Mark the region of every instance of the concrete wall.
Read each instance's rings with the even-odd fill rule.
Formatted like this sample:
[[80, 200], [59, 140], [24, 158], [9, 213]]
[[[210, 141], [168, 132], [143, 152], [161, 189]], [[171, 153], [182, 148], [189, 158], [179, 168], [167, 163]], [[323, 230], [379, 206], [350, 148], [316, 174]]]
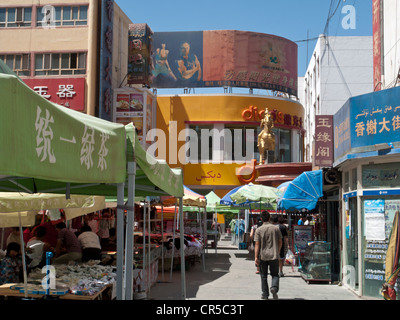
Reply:
[[305, 75], [302, 88], [303, 94], [299, 96], [300, 102], [305, 106], [305, 129], [307, 130], [305, 142], [305, 161], [312, 161], [312, 155], [313, 137], [315, 130], [315, 115], [331, 115], [336, 113], [350, 97], [367, 93], [373, 91], [373, 70], [372, 37], [326, 37], [322, 34], [317, 42]]
[[395, 81], [399, 74], [400, 64], [400, 21], [399, 23], [400, 15], [400, 4], [398, 0], [384, 0], [383, 5], [383, 61], [384, 65], [383, 69], [384, 71], [383, 80], [384, 88], [392, 88], [395, 84], [400, 86], [400, 80]]

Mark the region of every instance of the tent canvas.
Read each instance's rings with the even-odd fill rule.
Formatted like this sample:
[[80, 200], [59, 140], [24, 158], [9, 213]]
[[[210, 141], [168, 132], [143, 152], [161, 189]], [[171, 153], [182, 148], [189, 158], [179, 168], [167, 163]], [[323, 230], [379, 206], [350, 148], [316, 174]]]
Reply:
[[116, 198], [116, 184], [127, 182], [127, 161], [137, 161], [138, 165], [136, 173], [137, 187], [136, 196], [163, 195], [170, 194], [176, 196], [183, 195], [183, 180], [178, 169], [171, 169], [164, 161], [151, 158], [140, 144], [133, 125], [124, 126], [81, 113], [50, 102], [35, 92], [14, 75], [0, 73], [0, 91], [2, 95], [0, 106], [2, 113], [0, 120], [0, 144], [2, 151], [0, 158], [0, 191], [39, 193], [65, 193], [103, 195]]
[[24, 227], [33, 226], [35, 222], [35, 217], [38, 211], [48, 209], [64, 209], [66, 215], [66, 219], [70, 220], [75, 217], [79, 216], [105, 208], [105, 200], [104, 196], [73, 195], [67, 200], [64, 194], [36, 194], [18, 193], [0, 192], [0, 227], [2, 228], [19, 226], [20, 222], [19, 213], [20, 213], [22, 225]]
[[[128, 204], [133, 208], [132, 200], [137, 194], [149, 195], [172, 194], [176, 196], [183, 195], [183, 182], [181, 173], [176, 171], [167, 171], [179, 181], [167, 188], [165, 182], [160, 189], [157, 181], [148, 179], [144, 167], [148, 165], [150, 169], [170, 169], [165, 163], [158, 166], [154, 163], [148, 163], [148, 157], [137, 166], [135, 161], [140, 162], [140, 157], [134, 158], [141, 145], [135, 142], [136, 138], [128, 140], [129, 130], [135, 132], [134, 127], [127, 127], [68, 109], [50, 102], [36, 93], [13, 74], [4, 69], [0, 75], [0, 91], [2, 95], [0, 106], [2, 113], [0, 120], [0, 145], [3, 151], [0, 157], [0, 191], [36, 193], [51, 193], [80, 194], [103, 195], [117, 198], [121, 220], [123, 214], [124, 194], [128, 191]], [[117, 274], [122, 278], [123, 242], [117, 241]], [[133, 209], [128, 211], [128, 236], [133, 229]], [[128, 273], [125, 278], [128, 293], [132, 291], [130, 278]], [[117, 297], [121, 297], [122, 284], [117, 280]], [[117, 226], [122, 231], [125, 223], [117, 220]], [[127, 242], [126, 252], [133, 251], [131, 243]], [[136, 190], [135, 185], [136, 177], [140, 182]], [[132, 268], [128, 266], [124, 269], [130, 272]], [[128, 263], [134, 262], [127, 258]]]
[[250, 183], [245, 185], [238, 188], [236, 192], [230, 195], [231, 199], [235, 201], [239, 206], [251, 209], [260, 209], [276, 210], [277, 204], [277, 200], [281, 197], [281, 192], [276, 188], [268, 186], [257, 184]]
[[[186, 186], [183, 186], [184, 190], [182, 201], [183, 206], [189, 206], [205, 208], [207, 203], [206, 201], [206, 197], [195, 192]], [[168, 206], [172, 206], [180, 203], [178, 198], [166, 196], [161, 198], [162, 202], [163, 205], [167, 207]]]
[[299, 211], [304, 209], [309, 210], [313, 210], [316, 206], [319, 198], [323, 196], [323, 185], [322, 170], [318, 170], [314, 171], [310, 171], [304, 172], [289, 183], [285, 192], [281, 199], [278, 202], [278, 208], [282, 210]]

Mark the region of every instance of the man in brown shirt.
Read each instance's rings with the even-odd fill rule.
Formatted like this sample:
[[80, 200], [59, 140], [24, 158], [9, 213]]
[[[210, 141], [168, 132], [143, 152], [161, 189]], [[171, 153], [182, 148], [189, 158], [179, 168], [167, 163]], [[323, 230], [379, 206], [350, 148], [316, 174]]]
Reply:
[[282, 235], [278, 227], [270, 223], [270, 215], [268, 211], [263, 211], [261, 214], [261, 218], [263, 222], [263, 225], [257, 228], [255, 234], [255, 264], [260, 267], [261, 284], [262, 294], [262, 299], [268, 299], [269, 295], [268, 278], [268, 267], [272, 278], [270, 291], [271, 291], [274, 300], [278, 299], [277, 293], [279, 290], [279, 255], [282, 244]]

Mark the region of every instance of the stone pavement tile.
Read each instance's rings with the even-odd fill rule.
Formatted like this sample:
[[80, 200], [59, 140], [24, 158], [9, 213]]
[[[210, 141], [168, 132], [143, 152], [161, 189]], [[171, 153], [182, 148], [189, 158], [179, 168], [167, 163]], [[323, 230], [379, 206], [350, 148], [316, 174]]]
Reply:
[[[201, 261], [192, 266], [186, 272], [186, 296], [187, 300], [261, 300], [261, 287], [260, 276], [255, 273], [256, 269], [254, 263], [253, 255], [246, 250], [239, 250], [234, 247], [228, 247], [220, 248], [219, 246], [216, 255], [214, 250], [209, 250], [205, 257], [205, 271], [203, 268]], [[293, 272], [291, 266], [285, 266], [284, 271], [285, 277], [280, 278], [280, 289], [278, 295], [280, 300], [360, 300], [360, 298], [345, 288], [337, 285], [323, 284], [309, 284], [303, 280], [295, 267]], [[179, 271], [173, 271], [171, 282], [169, 271], [164, 274], [164, 283], [159, 282], [151, 288], [148, 299], [161, 300], [181, 300], [181, 275]]]

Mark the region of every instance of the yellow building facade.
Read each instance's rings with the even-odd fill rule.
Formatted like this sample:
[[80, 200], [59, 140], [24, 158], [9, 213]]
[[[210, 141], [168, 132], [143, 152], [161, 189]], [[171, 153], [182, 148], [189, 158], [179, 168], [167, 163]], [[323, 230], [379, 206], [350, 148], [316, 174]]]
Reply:
[[200, 94], [188, 94], [184, 95], [161, 95], [157, 97], [157, 128], [166, 135], [165, 146], [163, 140], [159, 140], [158, 155], [165, 155], [166, 160], [171, 167], [182, 167], [184, 172], [184, 183], [192, 189], [205, 192], [212, 190], [221, 197], [233, 188], [249, 182], [254, 182], [256, 178], [255, 165], [259, 163], [259, 157], [257, 145], [257, 136], [261, 130], [260, 122], [266, 107], [273, 117], [276, 147], [268, 153], [268, 162], [303, 162], [303, 127], [304, 107], [296, 101], [284, 98], [269, 96], [238, 94], [218, 94], [214, 95]]

